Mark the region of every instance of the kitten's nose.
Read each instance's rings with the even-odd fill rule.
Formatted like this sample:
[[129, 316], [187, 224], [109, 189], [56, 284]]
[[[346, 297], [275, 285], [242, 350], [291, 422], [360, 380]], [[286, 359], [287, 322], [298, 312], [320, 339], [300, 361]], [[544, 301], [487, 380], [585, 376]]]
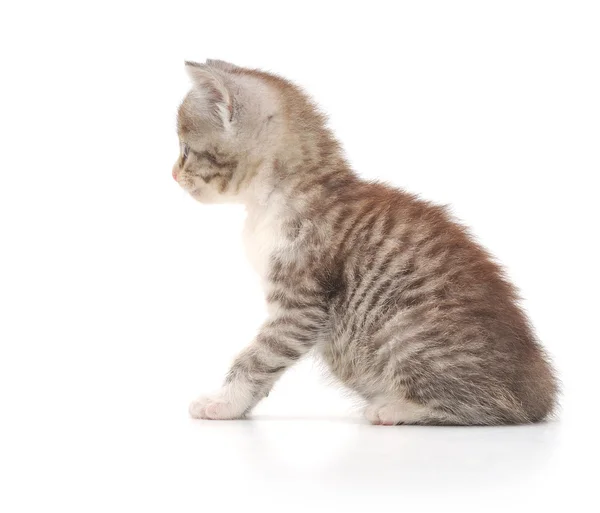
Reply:
[[172, 170], [172, 176], [175, 181], [177, 181], [177, 177], [178, 171], [177, 166], [174, 166]]

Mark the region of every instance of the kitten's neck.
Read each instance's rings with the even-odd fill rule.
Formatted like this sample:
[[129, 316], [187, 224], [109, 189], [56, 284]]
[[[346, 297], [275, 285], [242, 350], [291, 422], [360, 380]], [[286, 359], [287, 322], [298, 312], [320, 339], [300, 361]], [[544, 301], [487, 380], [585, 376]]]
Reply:
[[357, 178], [344, 157], [340, 146], [327, 129], [323, 129], [316, 137], [304, 137], [302, 141], [295, 140], [283, 142], [282, 149], [262, 161], [255, 170], [256, 175], [243, 199], [248, 211], [266, 210], [275, 202], [285, 202], [287, 212], [293, 213], [305, 208], [307, 204], [318, 200], [329, 201], [332, 195], [338, 194], [343, 186]]

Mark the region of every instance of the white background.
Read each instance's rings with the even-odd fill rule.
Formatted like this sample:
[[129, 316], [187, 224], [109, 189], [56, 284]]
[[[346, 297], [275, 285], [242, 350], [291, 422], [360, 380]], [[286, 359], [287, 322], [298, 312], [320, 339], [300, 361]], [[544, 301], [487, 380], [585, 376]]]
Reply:
[[[268, 511], [522, 511], [553, 506], [581, 511], [593, 498], [598, 447], [598, 233], [597, 176], [600, 169], [600, 19], [598, 2], [561, 1], [441, 2], [195, 2], [4, 2], [0, 11], [0, 508], [4, 512], [37, 511], [228, 511], [238, 507]], [[249, 422], [205, 422], [188, 419], [188, 401], [219, 386], [233, 356], [250, 340], [265, 314], [261, 290], [241, 250], [242, 208], [196, 204], [170, 178], [176, 155], [175, 110], [188, 87], [182, 61], [221, 58], [241, 65], [275, 71], [305, 86], [328, 114], [353, 166], [366, 178], [380, 178], [436, 201], [453, 205], [454, 212], [503, 263], [525, 297], [525, 305], [564, 382], [560, 420], [532, 427], [494, 428], [371, 427], [364, 423], [353, 399], [329, 382], [323, 370], [309, 359], [285, 376]]]

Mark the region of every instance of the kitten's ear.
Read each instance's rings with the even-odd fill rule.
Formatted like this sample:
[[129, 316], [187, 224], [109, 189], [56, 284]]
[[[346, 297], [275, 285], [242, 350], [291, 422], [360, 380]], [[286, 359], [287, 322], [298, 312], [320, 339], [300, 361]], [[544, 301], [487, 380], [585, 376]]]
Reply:
[[239, 68], [239, 67], [231, 63], [222, 60], [214, 59], [207, 59], [206, 64], [211, 67], [223, 70], [224, 71], [234, 71]]
[[195, 89], [198, 93], [207, 110], [207, 114], [212, 117], [214, 121], [225, 129], [231, 122], [233, 117], [233, 99], [231, 93], [227, 87], [223, 78], [214, 68], [209, 65], [186, 61], [185, 66], [187, 72], [191, 79]]

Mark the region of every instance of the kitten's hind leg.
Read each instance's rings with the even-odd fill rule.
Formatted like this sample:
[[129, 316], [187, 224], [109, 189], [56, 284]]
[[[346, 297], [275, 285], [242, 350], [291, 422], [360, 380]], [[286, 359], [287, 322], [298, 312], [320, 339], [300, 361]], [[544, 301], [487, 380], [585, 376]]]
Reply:
[[422, 424], [431, 423], [432, 418], [430, 409], [425, 406], [403, 399], [393, 399], [381, 397], [373, 400], [365, 409], [364, 415], [370, 423], [376, 425]]

